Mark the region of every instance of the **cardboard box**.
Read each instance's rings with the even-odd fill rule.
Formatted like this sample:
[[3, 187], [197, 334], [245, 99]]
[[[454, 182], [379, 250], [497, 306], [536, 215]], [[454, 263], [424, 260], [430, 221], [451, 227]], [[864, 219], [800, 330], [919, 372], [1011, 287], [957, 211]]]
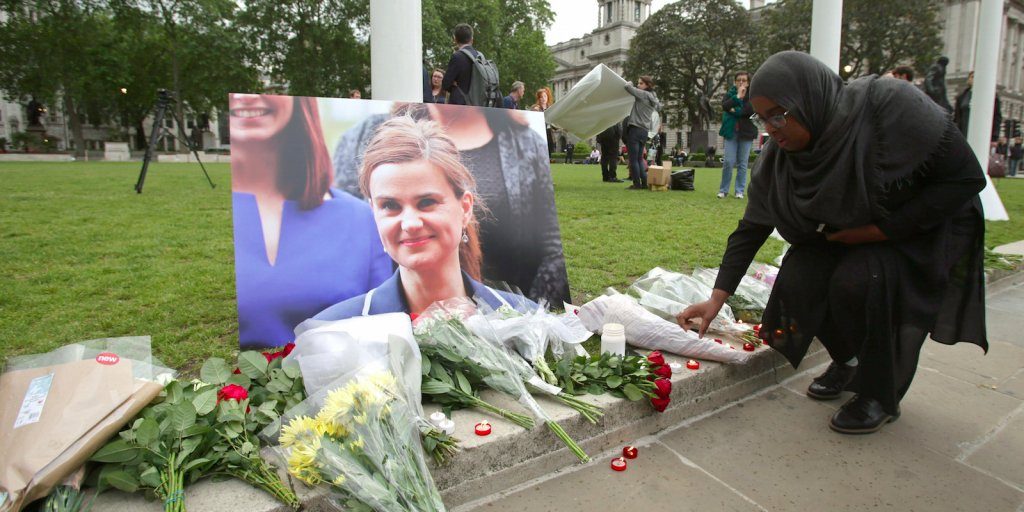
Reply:
[[667, 186], [670, 181], [671, 167], [655, 166], [650, 166], [648, 170], [648, 185]]
[[672, 166], [672, 160], [663, 160], [662, 162], [662, 166], [663, 168], [671, 170]]

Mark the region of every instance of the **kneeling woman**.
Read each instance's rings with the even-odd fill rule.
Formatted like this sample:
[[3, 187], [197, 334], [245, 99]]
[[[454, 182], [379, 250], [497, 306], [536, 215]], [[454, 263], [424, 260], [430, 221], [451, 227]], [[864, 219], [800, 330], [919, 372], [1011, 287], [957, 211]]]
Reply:
[[745, 214], [729, 240], [711, 299], [684, 310], [676, 319], [686, 328], [695, 317], [703, 319], [703, 330], [736, 287], [756, 253], [775, 227], [790, 244], [761, 323], [767, 342], [797, 367], [814, 336], [824, 344], [833, 360], [827, 371], [813, 381], [806, 393], [815, 400], [837, 399], [845, 388], [858, 393], [832, 416], [829, 426], [840, 433], [871, 433], [900, 416], [899, 402], [908, 390], [926, 337], [948, 344], [966, 341], [987, 348], [984, 320], [983, 269], [983, 218], [978, 193], [986, 183], [977, 159], [944, 110], [907, 82], [867, 76], [844, 84], [840, 77], [816, 59], [799, 52], [783, 52], [770, 57], [754, 75], [749, 94], [756, 115], [772, 138], [756, 164]]
[[460, 160], [455, 144], [434, 121], [416, 121], [408, 117], [397, 117], [384, 122], [379, 128], [366, 149], [359, 175], [359, 185], [364, 196], [370, 199], [378, 232], [385, 250], [400, 267], [393, 276], [373, 290], [335, 305], [318, 314], [313, 320], [337, 320], [356, 316], [400, 312], [418, 315], [434, 302], [457, 297], [468, 297], [483, 300], [495, 308], [508, 303], [515, 304], [528, 299], [492, 289], [480, 283], [481, 253], [479, 243], [479, 227], [473, 208], [481, 208], [476, 199], [474, 178]]

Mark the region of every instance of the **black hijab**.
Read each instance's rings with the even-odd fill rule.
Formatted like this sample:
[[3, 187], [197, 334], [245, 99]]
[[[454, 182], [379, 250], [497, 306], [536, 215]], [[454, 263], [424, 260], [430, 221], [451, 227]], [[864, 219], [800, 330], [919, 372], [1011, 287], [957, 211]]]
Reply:
[[839, 76], [820, 61], [802, 52], [786, 51], [774, 55], [765, 61], [752, 78], [749, 96], [769, 98], [787, 110], [790, 116], [809, 130], [812, 142], [800, 152], [786, 152], [772, 141], [767, 144], [753, 170], [748, 205], [743, 219], [759, 224], [775, 226], [789, 242], [800, 242], [822, 237], [818, 232], [821, 223], [832, 229], [854, 228], [874, 222], [889, 214], [880, 203], [890, 185], [910, 176], [937, 148], [950, 121], [946, 112], [910, 83], [902, 80], [866, 76], [844, 84]]

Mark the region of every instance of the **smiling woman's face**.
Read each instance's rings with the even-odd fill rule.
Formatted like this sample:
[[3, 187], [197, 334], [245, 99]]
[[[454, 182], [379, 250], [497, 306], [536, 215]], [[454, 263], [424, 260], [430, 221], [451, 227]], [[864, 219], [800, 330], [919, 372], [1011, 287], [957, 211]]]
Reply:
[[474, 198], [469, 192], [458, 198], [442, 171], [425, 159], [412, 162], [380, 165], [373, 170], [369, 182], [369, 192], [379, 234], [385, 249], [398, 265], [417, 272], [432, 271], [458, 260], [462, 234], [471, 217]]
[[807, 128], [790, 115], [784, 116], [785, 124], [780, 128], [769, 122], [763, 121], [785, 113], [786, 109], [767, 97], [758, 96], [751, 99], [751, 105], [756, 114], [761, 118], [763, 127], [780, 148], [788, 152], [797, 152], [805, 149], [810, 145], [811, 135]]
[[294, 99], [286, 96], [243, 94], [232, 94], [229, 99], [230, 130], [232, 143], [243, 142], [266, 142], [278, 134], [290, 121], [294, 107]]

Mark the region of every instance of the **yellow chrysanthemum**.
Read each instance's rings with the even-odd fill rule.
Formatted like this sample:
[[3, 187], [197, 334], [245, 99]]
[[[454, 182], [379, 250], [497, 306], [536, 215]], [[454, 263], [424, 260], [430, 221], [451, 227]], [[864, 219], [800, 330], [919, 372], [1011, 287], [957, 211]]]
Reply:
[[365, 425], [368, 420], [368, 414], [365, 410], [353, 416], [353, 420], [359, 425]]
[[310, 485], [315, 485], [322, 481], [316, 461], [317, 450], [306, 448], [294, 448], [289, 455], [287, 463], [289, 473]]
[[327, 435], [337, 439], [342, 439], [348, 436], [348, 431], [343, 422], [345, 418], [335, 417], [335, 413], [325, 408], [319, 412], [316, 418], [319, 428], [323, 432]]
[[391, 390], [395, 389], [397, 385], [394, 376], [389, 372], [378, 372], [368, 377], [368, 380], [372, 385], [381, 390]]
[[348, 386], [334, 390], [329, 393], [321, 411], [326, 416], [336, 419], [340, 419], [349, 415], [355, 405], [355, 399], [349, 387]]
[[299, 416], [291, 420], [287, 426], [283, 427], [279, 439], [280, 444], [287, 448], [299, 446], [310, 446], [315, 445], [319, 449], [319, 439], [323, 433], [318, 427], [318, 422], [314, 419], [307, 416]]
[[343, 485], [346, 480], [344, 476], [344, 475], [339, 474], [331, 483], [335, 486], [339, 486]]
[[357, 437], [350, 441], [348, 445], [349, 450], [354, 452], [360, 450], [364, 447], [364, 443], [362, 437]]

